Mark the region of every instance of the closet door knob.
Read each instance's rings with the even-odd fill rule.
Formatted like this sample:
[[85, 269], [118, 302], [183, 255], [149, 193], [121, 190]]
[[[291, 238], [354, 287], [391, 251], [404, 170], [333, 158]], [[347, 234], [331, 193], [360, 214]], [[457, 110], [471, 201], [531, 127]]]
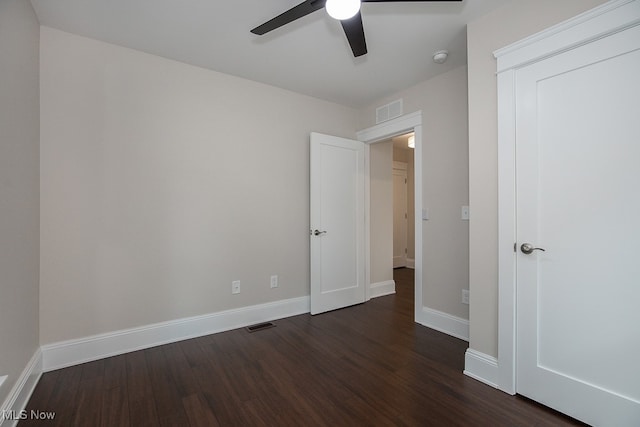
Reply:
[[536, 247], [529, 243], [523, 243], [520, 248], [523, 253], [528, 255], [532, 253], [536, 250], [545, 251], [545, 249]]

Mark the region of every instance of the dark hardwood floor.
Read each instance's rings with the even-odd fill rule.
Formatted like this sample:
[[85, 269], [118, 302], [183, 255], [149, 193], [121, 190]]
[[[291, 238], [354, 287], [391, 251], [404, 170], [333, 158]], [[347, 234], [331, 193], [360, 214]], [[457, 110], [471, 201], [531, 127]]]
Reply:
[[23, 420], [18, 425], [103, 426], [327, 426], [549, 426], [582, 425], [576, 421], [521, 397], [510, 396], [463, 375], [464, 355], [468, 343], [413, 323], [413, 270], [399, 269], [394, 271], [397, 294], [375, 299], [365, 304], [315, 316], [303, 315], [274, 322], [277, 327], [251, 333], [241, 329], [134, 352], [43, 374], [26, 410], [55, 411], [54, 421]]

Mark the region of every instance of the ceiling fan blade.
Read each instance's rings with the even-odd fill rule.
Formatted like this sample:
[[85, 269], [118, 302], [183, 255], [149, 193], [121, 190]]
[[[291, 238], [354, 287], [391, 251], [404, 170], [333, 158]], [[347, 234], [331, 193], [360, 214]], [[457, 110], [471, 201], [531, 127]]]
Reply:
[[354, 57], [358, 57], [367, 53], [367, 48], [361, 15], [359, 11], [355, 16], [349, 19], [340, 21], [352, 50]]
[[325, 7], [326, 0], [307, 0], [288, 10], [274, 18], [251, 30], [251, 33], [262, 35], [296, 20]]

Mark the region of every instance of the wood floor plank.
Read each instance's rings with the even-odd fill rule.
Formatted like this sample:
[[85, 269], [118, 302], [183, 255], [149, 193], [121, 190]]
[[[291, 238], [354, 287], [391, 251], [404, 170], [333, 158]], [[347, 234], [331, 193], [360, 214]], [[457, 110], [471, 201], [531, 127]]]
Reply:
[[198, 357], [198, 349], [201, 353], [201, 362], [193, 367], [194, 374], [198, 380], [200, 389], [205, 400], [212, 409], [214, 414], [221, 425], [226, 426], [242, 426], [242, 417], [238, 416], [238, 409], [242, 401], [236, 396], [232, 385], [233, 379], [227, 375], [221, 363], [211, 351], [211, 344], [210, 340], [200, 340], [188, 351], [189, 357]]
[[126, 360], [126, 355], [117, 355], [119, 356], [110, 357], [104, 360], [104, 383], [103, 383], [105, 390], [107, 390], [125, 385], [127, 381]]
[[157, 415], [155, 402], [152, 396], [146, 396], [129, 402], [129, 413], [130, 425], [133, 427], [145, 427], [158, 426], [160, 423]]
[[242, 329], [191, 339], [44, 374], [31, 397], [28, 408], [57, 411], [55, 421], [46, 425], [25, 419], [19, 427], [37, 425], [172, 426], [367, 426], [569, 426], [581, 423], [522, 397], [508, 395], [462, 374], [466, 342], [414, 323], [413, 270], [399, 268], [393, 272], [397, 294], [374, 299], [364, 304], [315, 316], [301, 315], [275, 321], [276, 327], [252, 333]]
[[178, 393], [181, 397], [190, 396], [197, 393], [199, 391], [197, 379], [195, 377], [192, 369], [182, 349], [182, 345], [179, 343], [173, 343], [161, 347], [168, 363], [167, 364], [167, 368], [176, 388], [178, 389]]
[[198, 393], [199, 394], [193, 394], [189, 396], [183, 397], [182, 402], [189, 421], [189, 425], [192, 427], [215, 427], [220, 426], [217, 419], [213, 413], [207, 402], [202, 395]]
[[96, 372], [95, 365], [91, 365], [88, 370], [83, 370], [83, 376], [87, 371], [86, 379], [81, 380], [78, 386], [75, 408], [75, 413], [71, 425], [80, 427], [89, 425], [98, 426], [101, 424], [103, 393], [103, 376], [96, 376]]
[[82, 369], [80, 381], [86, 381], [98, 377], [104, 377], [105, 361], [107, 359], [96, 360], [79, 365]]
[[130, 427], [130, 417], [128, 397], [126, 386], [122, 385], [123, 386], [111, 387], [106, 387], [105, 385], [102, 395], [101, 427]]
[[72, 424], [77, 410], [77, 393], [80, 381], [82, 370], [82, 365], [61, 369], [60, 374], [54, 390], [48, 403], [46, 408], [36, 408], [48, 411], [55, 411], [55, 416], [54, 422], [49, 425], [56, 426], [67, 426]]
[[260, 361], [265, 373], [265, 382], [271, 385], [273, 391], [267, 391], [263, 393], [266, 397], [266, 403], [279, 414], [279, 423], [284, 424], [289, 424], [288, 420], [298, 420], [303, 419], [311, 425], [322, 425], [323, 421], [331, 421], [334, 406], [332, 402], [321, 389], [325, 384], [321, 381], [310, 383], [304, 381], [304, 376], [298, 371], [292, 371], [287, 368], [287, 360], [279, 357], [275, 357], [271, 359], [264, 359]]
[[126, 383], [130, 407], [132, 407], [136, 402], [153, 398], [153, 390], [148, 371], [144, 350], [128, 353], [125, 356]]
[[151, 385], [156, 408], [156, 412], [161, 425], [188, 425], [188, 421], [183, 407], [180, 392], [174, 380], [171, 375], [171, 369], [170, 364], [165, 355], [161, 346], [148, 349], [144, 351]]

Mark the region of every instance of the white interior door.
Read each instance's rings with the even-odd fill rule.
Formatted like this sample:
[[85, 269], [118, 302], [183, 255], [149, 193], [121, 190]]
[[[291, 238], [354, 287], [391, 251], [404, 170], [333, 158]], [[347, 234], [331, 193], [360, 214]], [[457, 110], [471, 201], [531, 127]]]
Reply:
[[[640, 240], [640, 27], [636, 26], [518, 70], [516, 80], [517, 274], [517, 392], [593, 425], [614, 426], [640, 426], [640, 252], [637, 247]], [[522, 247], [525, 242], [542, 249], [526, 254]]]
[[361, 142], [312, 132], [310, 154], [310, 208], [311, 298], [311, 315], [339, 308], [365, 302], [365, 265], [364, 260], [365, 248], [364, 219], [365, 197], [365, 145]]
[[406, 267], [407, 263], [408, 218], [407, 189], [407, 167], [406, 163], [398, 164], [398, 162], [394, 162], [393, 177], [393, 268]]

